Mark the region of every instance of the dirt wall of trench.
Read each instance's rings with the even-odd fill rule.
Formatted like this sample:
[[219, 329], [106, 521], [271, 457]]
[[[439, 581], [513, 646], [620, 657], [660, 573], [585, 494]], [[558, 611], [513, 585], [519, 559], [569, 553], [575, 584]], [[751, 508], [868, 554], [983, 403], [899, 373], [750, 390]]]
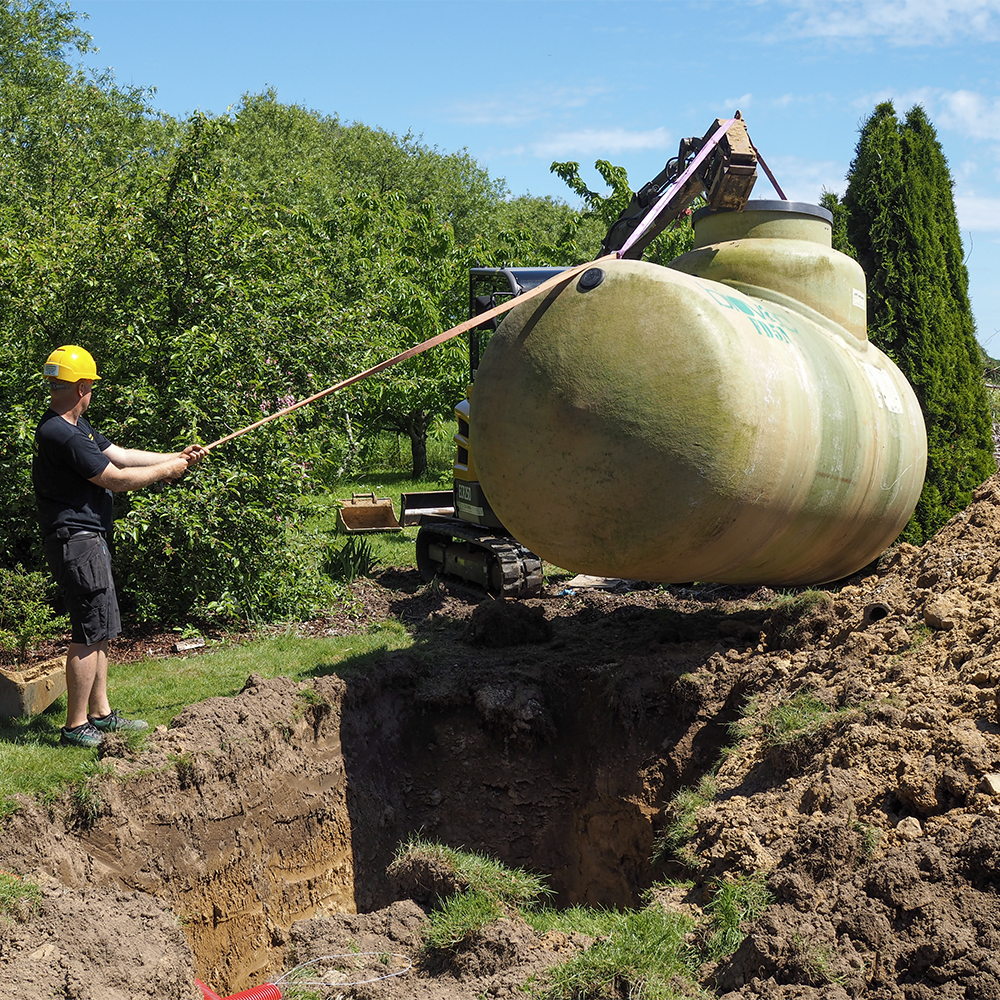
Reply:
[[5, 864], [24, 870], [40, 867], [65, 887], [136, 891], [154, 896], [178, 919], [191, 950], [194, 974], [223, 994], [258, 984], [295, 959], [289, 946], [292, 924], [311, 917], [374, 911], [401, 897], [386, 873], [396, 847], [412, 833], [497, 856], [506, 863], [548, 873], [558, 902], [630, 906], [649, 883], [655, 821], [666, 799], [691, 776], [692, 757], [714, 757], [726, 726], [713, 714], [704, 714], [679, 679], [689, 664], [683, 658], [637, 685], [635, 674], [620, 678], [614, 663], [571, 670], [540, 661], [514, 668], [499, 655], [492, 664], [441, 669], [417, 653], [388, 655], [381, 665], [351, 680], [323, 676], [308, 684], [251, 677], [238, 697], [212, 699], [182, 711], [169, 729], [158, 728], [138, 759], [110, 747], [103, 764], [116, 773], [95, 781], [86, 809], [69, 800], [48, 812], [29, 804], [12, 825]]
[[[573, 671], [549, 664], [464, 668], [445, 674], [411, 657], [400, 657], [355, 686], [348, 682], [341, 727], [348, 781], [348, 803], [354, 831], [355, 899], [359, 910], [374, 910], [397, 898], [397, 889], [384, 875], [399, 842], [415, 831], [440, 842], [494, 855], [508, 865], [546, 872], [557, 904], [634, 905], [649, 882], [655, 823], [664, 803], [689, 774], [692, 740], [709, 724], [722, 739], [725, 727], [714, 717], [700, 719], [697, 707], [679, 701], [677, 680], [684, 667], [663, 671], [635, 704], [627, 704], [628, 692], [615, 691], [615, 665]], [[704, 754], [718, 753], [718, 740], [709, 738]]]

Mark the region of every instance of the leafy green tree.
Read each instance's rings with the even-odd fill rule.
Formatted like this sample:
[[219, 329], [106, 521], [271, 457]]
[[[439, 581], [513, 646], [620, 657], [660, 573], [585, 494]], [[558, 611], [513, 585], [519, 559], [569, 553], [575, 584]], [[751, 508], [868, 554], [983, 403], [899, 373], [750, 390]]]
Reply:
[[[80, 322], [104, 364], [107, 405], [102, 427], [112, 439], [133, 443], [138, 435], [156, 435], [163, 447], [178, 447], [185, 440], [211, 441], [247, 425], [344, 375], [343, 353], [329, 347], [327, 332], [336, 320], [328, 289], [332, 284], [316, 244], [322, 229], [232, 182], [230, 143], [232, 121], [195, 115], [176, 153], [166, 158], [140, 203], [110, 205], [99, 230], [102, 245], [89, 247], [89, 268], [75, 270], [67, 300], [77, 305]], [[306, 613], [329, 593], [321, 572], [323, 545], [307, 542], [297, 522], [300, 497], [307, 490], [308, 428], [321, 414], [314, 412], [276, 422], [225, 445], [175, 489], [128, 494], [119, 512], [120, 564], [126, 590], [146, 618], [197, 611], [266, 618]]]
[[90, 36], [75, 26], [76, 15], [66, 4], [35, 0], [0, 4], [0, 139], [5, 153], [0, 159], [0, 363], [5, 373], [0, 398], [0, 510], [8, 527], [0, 551], [6, 565], [37, 564], [39, 558], [29, 475], [32, 431], [45, 390], [37, 366], [55, 345], [80, 339], [78, 315], [68, 291], [72, 273], [89, 263], [80, 255], [83, 245], [103, 247], [94, 230], [109, 204], [127, 201], [142, 187], [148, 168], [170, 140], [171, 125], [152, 114], [142, 88], [120, 88], [110, 74], [93, 75], [69, 62], [92, 51]]
[[38, 0], [0, 5], [0, 138], [5, 152], [0, 161], [0, 226], [7, 230], [57, 227], [69, 218], [84, 216], [98, 201], [100, 192], [109, 188], [127, 189], [134, 179], [136, 166], [157, 153], [170, 138], [167, 120], [156, 116], [148, 104], [149, 92], [143, 88], [118, 86], [110, 72], [94, 75], [82, 69], [73, 69], [66, 60], [71, 51], [80, 56], [92, 50], [89, 36], [74, 25], [75, 14], [65, 5]]
[[233, 149], [239, 161], [242, 180], [253, 190], [278, 190], [286, 204], [304, 208], [320, 219], [336, 216], [342, 198], [363, 191], [378, 195], [399, 194], [410, 208], [417, 209], [430, 205], [438, 222], [450, 224], [457, 244], [470, 244], [476, 237], [495, 228], [495, 216], [508, 194], [504, 181], [495, 179], [466, 152], [444, 153], [426, 145], [410, 132], [401, 136], [357, 122], [345, 124], [338, 117], [279, 102], [273, 89], [256, 95], [245, 95], [235, 113], [236, 129], [233, 134]]
[[[575, 262], [564, 246], [576, 227], [571, 209], [555, 199], [507, 198], [504, 182], [494, 180], [465, 153], [447, 154], [426, 147], [409, 135], [401, 137], [357, 123], [344, 126], [337, 118], [278, 103], [273, 92], [245, 97], [236, 115], [232, 136], [233, 168], [244, 187], [260, 191], [275, 206], [294, 206], [323, 221], [328, 272], [336, 277], [329, 293], [343, 308], [337, 342], [350, 352], [358, 368], [369, 367], [466, 318], [468, 303], [466, 272], [472, 265], [565, 264]], [[427, 432], [436, 416], [449, 416], [464, 392], [468, 368], [464, 341], [438, 348], [344, 395], [345, 417], [370, 435], [382, 430], [405, 436], [410, 442], [413, 475], [422, 476], [426, 469]]]
[[990, 413], [982, 377], [982, 353], [977, 343], [949, 170], [934, 129], [921, 106], [914, 106], [900, 123], [891, 102], [880, 103], [862, 127], [843, 204], [847, 212], [847, 236], [866, 274], [868, 283], [870, 339], [893, 359], [912, 384], [920, 402], [928, 433], [928, 466], [926, 482], [913, 517], [901, 537], [919, 545], [969, 502], [975, 487], [996, 471]]
[[504, 200], [495, 206], [492, 215], [498, 230], [520, 234], [531, 246], [521, 246], [520, 250], [542, 256], [547, 261], [565, 254], [565, 247], [575, 239], [578, 227], [578, 214], [567, 202], [548, 196], [543, 197], [524, 195]]
[[[353, 345], [352, 366], [361, 371], [411, 348], [453, 325], [452, 290], [463, 282], [467, 266], [466, 255], [455, 245], [451, 226], [436, 219], [429, 203], [417, 210], [410, 208], [401, 194], [365, 193], [351, 200], [330, 227], [328, 270], [338, 276], [346, 309], [341, 320], [341, 335]], [[461, 341], [455, 340], [397, 365], [357, 385], [347, 397], [357, 420], [370, 432], [382, 430], [405, 435], [410, 442], [413, 478], [421, 478], [427, 470], [427, 432], [435, 416], [449, 415], [464, 392], [469, 362]]]
[[[63, 342], [83, 342], [100, 361], [102, 376], [92, 409], [97, 426], [123, 445], [168, 451], [192, 440], [210, 441], [328, 383], [330, 373], [342, 374], [324, 336], [333, 318], [316, 238], [322, 231], [231, 184], [227, 119], [193, 118], [174, 152], [157, 158], [141, 189], [127, 194], [105, 187], [88, 217], [55, 233], [0, 243], [0, 318], [10, 345], [13, 397], [2, 411], [13, 424], [2, 464], [20, 536], [8, 539], [10, 558], [31, 545], [36, 531], [25, 523], [32, 504], [28, 476], [31, 432], [46, 402], [39, 367], [49, 350]], [[310, 451], [296, 419], [287, 419], [225, 446], [177, 488], [121, 494], [116, 524], [123, 592], [141, 617], [156, 618], [194, 612], [272, 618], [305, 612], [329, 592], [321, 573], [322, 545], [306, 543], [296, 519]]]
[[386, 194], [393, 192], [401, 194], [412, 209], [430, 204], [437, 221], [450, 225], [457, 245], [470, 245], [476, 237], [490, 231], [492, 212], [508, 193], [504, 180], [494, 178], [465, 151], [446, 154], [427, 146], [411, 133], [400, 136], [354, 122], [349, 126], [341, 126], [335, 150], [334, 164], [351, 187]]
[[5, 141], [5, 160], [12, 158], [30, 163], [32, 150], [30, 142], [35, 115], [39, 105], [62, 94], [73, 74], [66, 57], [70, 51], [81, 55], [92, 50], [91, 37], [74, 24], [76, 16], [67, 4], [38, 0], [0, 3], [0, 93], [3, 99], [0, 109], [0, 133]]
[[[607, 231], [629, 204], [634, 193], [630, 186], [626, 170], [605, 160], [597, 160], [595, 167], [611, 190], [607, 196], [590, 189], [579, 175], [579, 163], [574, 161], [554, 162], [550, 168], [582, 199], [586, 208], [579, 216], [573, 237], [580, 263], [597, 256]], [[691, 211], [687, 210], [681, 219], [656, 237], [645, 250], [643, 259], [663, 265], [693, 248], [694, 235], [690, 220]]]

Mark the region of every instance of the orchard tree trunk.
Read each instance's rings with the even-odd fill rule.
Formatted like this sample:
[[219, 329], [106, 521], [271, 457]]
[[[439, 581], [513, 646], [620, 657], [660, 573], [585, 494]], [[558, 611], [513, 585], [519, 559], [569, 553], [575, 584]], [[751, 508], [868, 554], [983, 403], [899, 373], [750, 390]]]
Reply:
[[414, 411], [407, 415], [406, 426], [406, 432], [410, 440], [412, 464], [412, 478], [419, 479], [424, 477], [428, 469], [427, 456], [427, 434], [432, 418], [432, 414], [422, 411]]

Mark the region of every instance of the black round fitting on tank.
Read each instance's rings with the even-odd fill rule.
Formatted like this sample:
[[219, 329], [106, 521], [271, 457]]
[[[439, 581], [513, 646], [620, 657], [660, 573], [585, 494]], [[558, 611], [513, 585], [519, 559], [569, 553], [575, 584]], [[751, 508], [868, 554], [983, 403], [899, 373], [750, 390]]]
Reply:
[[589, 291], [599, 286], [603, 281], [605, 277], [605, 273], [603, 269], [594, 267], [584, 271], [579, 280], [577, 286], [578, 291], [583, 292]]

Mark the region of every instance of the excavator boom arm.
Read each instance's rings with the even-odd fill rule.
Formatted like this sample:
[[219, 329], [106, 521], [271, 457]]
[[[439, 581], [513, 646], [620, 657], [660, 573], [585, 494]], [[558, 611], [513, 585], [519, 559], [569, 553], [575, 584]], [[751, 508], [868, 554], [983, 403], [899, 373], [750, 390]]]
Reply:
[[[730, 126], [701, 165], [669, 198], [652, 224], [628, 249], [623, 256], [629, 259], [639, 259], [652, 241], [703, 193], [712, 209], [743, 210], [756, 179], [757, 157], [741, 115], [738, 111]], [[629, 204], [609, 230], [601, 249], [601, 256], [621, 250], [654, 204], [663, 196], [684, 172], [691, 161], [725, 122], [718, 118], [703, 138], [682, 138], [676, 157], [668, 161], [663, 170], [635, 194]]]

